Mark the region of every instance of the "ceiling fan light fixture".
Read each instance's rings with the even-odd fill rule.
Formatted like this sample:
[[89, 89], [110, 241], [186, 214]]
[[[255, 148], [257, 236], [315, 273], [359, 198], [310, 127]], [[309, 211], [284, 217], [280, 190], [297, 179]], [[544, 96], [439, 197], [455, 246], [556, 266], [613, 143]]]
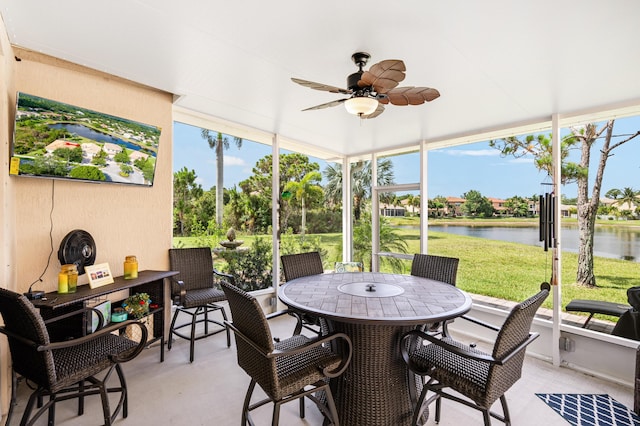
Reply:
[[361, 117], [364, 115], [368, 115], [372, 113], [376, 110], [378, 106], [378, 102], [376, 99], [368, 97], [354, 97], [345, 101], [344, 104], [347, 111], [352, 114], [357, 115]]

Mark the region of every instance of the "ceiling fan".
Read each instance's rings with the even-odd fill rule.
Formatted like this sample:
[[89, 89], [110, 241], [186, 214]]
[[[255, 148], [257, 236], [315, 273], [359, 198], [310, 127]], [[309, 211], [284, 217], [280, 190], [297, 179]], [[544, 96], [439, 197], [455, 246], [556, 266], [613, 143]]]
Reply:
[[293, 82], [312, 89], [334, 93], [339, 93], [352, 96], [347, 98], [336, 100], [304, 109], [303, 111], [322, 109], [339, 105], [344, 103], [347, 111], [364, 119], [368, 119], [376, 117], [382, 113], [386, 104], [399, 105], [417, 105], [434, 100], [441, 95], [435, 88], [409, 86], [403, 87], [397, 87], [399, 83], [405, 79], [405, 63], [401, 60], [385, 60], [371, 66], [368, 71], [362, 70], [370, 58], [370, 54], [363, 52], [357, 52], [352, 55], [352, 59], [360, 71], [347, 76], [347, 89], [295, 78], [290, 78]]

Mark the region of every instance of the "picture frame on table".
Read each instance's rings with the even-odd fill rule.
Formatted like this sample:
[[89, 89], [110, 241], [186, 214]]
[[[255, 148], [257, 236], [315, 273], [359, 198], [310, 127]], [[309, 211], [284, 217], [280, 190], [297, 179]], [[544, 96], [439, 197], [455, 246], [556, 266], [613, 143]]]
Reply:
[[89, 279], [89, 284], [91, 289], [97, 288], [114, 282], [108, 263], [100, 263], [102, 264], [97, 264], [85, 266], [85, 271]]

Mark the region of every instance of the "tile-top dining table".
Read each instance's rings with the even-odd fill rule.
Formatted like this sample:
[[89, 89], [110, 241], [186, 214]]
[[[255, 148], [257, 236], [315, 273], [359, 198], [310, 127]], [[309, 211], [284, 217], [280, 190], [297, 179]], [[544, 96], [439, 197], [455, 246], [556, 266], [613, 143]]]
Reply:
[[345, 373], [332, 381], [331, 385], [341, 425], [408, 425], [411, 421], [413, 405], [409, 386], [416, 386], [415, 380], [410, 378], [399, 348], [399, 341], [403, 334], [419, 325], [446, 320], [462, 315], [471, 309], [472, 300], [466, 293], [450, 284], [411, 275], [363, 272], [364, 273], [328, 273], [297, 278], [284, 284], [279, 291], [279, 299], [292, 309], [325, 318], [331, 331], [344, 332], [351, 338], [353, 346], [353, 358]]

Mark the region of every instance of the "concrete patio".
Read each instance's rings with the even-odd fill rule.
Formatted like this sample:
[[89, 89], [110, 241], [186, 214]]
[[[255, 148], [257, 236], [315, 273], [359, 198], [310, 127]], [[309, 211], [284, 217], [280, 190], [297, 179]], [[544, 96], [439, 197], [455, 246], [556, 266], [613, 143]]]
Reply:
[[[146, 349], [139, 357], [124, 366], [129, 388], [129, 415], [127, 419], [118, 418], [115, 424], [144, 425], [236, 425], [240, 423], [243, 400], [250, 378], [237, 366], [234, 343], [227, 349], [224, 334], [219, 335], [197, 342], [194, 363], [189, 363], [189, 343], [184, 340], [176, 340], [171, 351], [166, 352], [165, 362], [160, 364], [158, 346]], [[606, 393], [629, 408], [633, 408], [633, 389], [596, 378], [565, 368], [556, 368], [549, 363], [532, 357], [527, 357], [522, 378], [506, 393], [514, 425], [562, 425], [567, 423], [537, 397], [534, 393]], [[76, 416], [76, 402], [69, 401], [58, 404], [56, 418], [58, 425], [102, 425], [99, 396], [88, 398], [85, 414], [80, 417]], [[441, 425], [482, 425], [481, 413], [455, 403], [444, 400]], [[322, 417], [312, 403], [307, 402], [306, 419], [300, 419], [297, 412], [298, 404], [294, 402], [283, 406], [280, 425], [322, 425]], [[271, 322], [274, 336], [285, 337], [291, 333], [294, 323], [292, 318], [283, 317]], [[18, 403], [12, 424], [17, 424], [30, 391], [23, 381], [19, 386]], [[269, 425], [272, 408], [270, 404], [257, 410], [254, 419], [257, 425]], [[37, 424], [46, 425], [46, 415]], [[431, 417], [428, 424], [436, 424]], [[501, 424], [496, 419], [492, 424]]]

